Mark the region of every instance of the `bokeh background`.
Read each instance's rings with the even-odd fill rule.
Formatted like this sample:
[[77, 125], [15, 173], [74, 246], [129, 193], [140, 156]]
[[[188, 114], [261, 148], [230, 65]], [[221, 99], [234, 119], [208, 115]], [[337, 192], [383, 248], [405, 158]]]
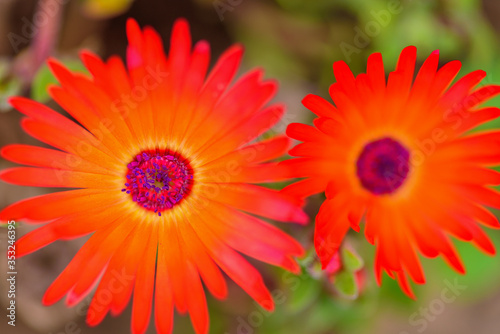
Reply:
[[[407, 45], [417, 45], [419, 65], [433, 50], [440, 49], [441, 63], [456, 59], [463, 61], [462, 74], [475, 69], [487, 70], [487, 82], [500, 82], [500, 2], [496, 0], [190, 0], [177, 1], [157, 0], [0, 0], [0, 146], [11, 143], [40, 144], [22, 132], [19, 125], [20, 115], [6, 104], [6, 97], [13, 95], [29, 96], [58, 109], [46, 94], [46, 86], [55, 81], [43, 64], [48, 55], [56, 57], [74, 70], [85, 71], [78, 59], [80, 49], [90, 49], [105, 58], [113, 54], [124, 56], [126, 46], [125, 23], [128, 17], [135, 17], [141, 25], [151, 25], [168, 41], [174, 19], [181, 17], [189, 19], [194, 40], [205, 39], [211, 43], [214, 59], [233, 42], [244, 43], [246, 50], [242, 71], [257, 66], [265, 68], [268, 77], [276, 78], [280, 83], [279, 100], [288, 103], [288, 115], [273, 131], [282, 132], [291, 121], [312, 122], [312, 115], [299, 103], [308, 92], [326, 96], [328, 87], [334, 80], [331, 66], [333, 61], [345, 60], [357, 74], [364, 71], [367, 57], [371, 52], [382, 52], [387, 72], [393, 69], [400, 51]], [[221, 303], [208, 296], [211, 318], [210, 333], [219, 334], [363, 334], [465, 333], [488, 334], [500, 333], [500, 260], [483, 254], [468, 244], [456, 242], [468, 270], [466, 277], [455, 274], [441, 259], [423, 260], [429, 283], [415, 287], [418, 301], [411, 300], [402, 293], [396, 283], [386, 276], [380, 289], [375, 285], [372, 269], [373, 249], [360, 234], [348, 234], [346, 245], [339, 256], [341, 267], [329, 273], [322, 273], [312, 251], [302, 260], [303, 274], [297, 277], [266, 265], [255, 263], [276, 296], [277, 307], [273, 315], [263, 311], [239, 288], [230, 283], [229, 299]], [[118, 317], [108, 317], [97, 328], [87, 328], [84, 316], [88, 298], [79, 306], [69, 309], [61, 302], [51, 307], [43, 307], [40, 302], [44, 291], [63, 269], [85, 240], [58, 242], [17, 261], [17, 319], [15, 328], [8, 326], [4, 315], [8, 299], [5, 278], [0, 282], [0, 332], [24, 334], [39, 333], [129, 333], [131, 305]], [[52, 191], [48, 189], [17, 187], [0, 183], [0, 208], [24, 198]], [[313, 229], [312, 223], [307, 228], [280, 225], [310, 249]], [[194, 334], [187, 316], [176, 316], [174, 334]], [[313, 218], [323, 198], [319, 195], [308, 200], [306, 210]], [[6, 229], [0, 229], [0, 253], [7, 249]], [[489, 231], [495, 243], [500, 249], [500, 231]], [[18, 238], [31, 228], [21, 223], [17, 228]], [[0, 169], [11, 166], [10, 162], [0, 159]], [[5, 256], [0, 261], [2, 273], [6, 272]], [[500, 127], [500, 120], [483, 127]], [[152, 322], [147, 333], [156, 332]], [[489, 104], [500, 106], [498, 98]]]

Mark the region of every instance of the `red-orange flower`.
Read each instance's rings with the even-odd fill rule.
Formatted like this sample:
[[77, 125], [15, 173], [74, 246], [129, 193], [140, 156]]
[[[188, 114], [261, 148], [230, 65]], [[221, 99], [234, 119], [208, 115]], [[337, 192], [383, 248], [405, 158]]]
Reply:
[[278, 121], [285, 110], [281, 104], [264, 107], [276, 93], [276, 82], [262, 79], [263, 70], [252, 70], [230, 85], [239, 67], [243, 51], [239, 45], [228, 48], [205, 79], [209, 60], [209, 44], [200, 40], [191, 51], [191, 39], [187, 22], [179, 19], [174, 25], [168, 58], [164, 53], [160, 36], [149, 26], [142, 31], [134, 20], [127, 23], [128, 43], [126, 67], [117, 56], [104, 62], [90, 52], [83, 52], [82, 59], [93, 77], [72, 73], [54, 59], [49, 64], [62, 86], [50, 87], [51, 96], [78, 122], [73, 121], [41, 104], [22, 98], [13, 98], [10, 104], [27, 116], [22, 122], [23, 129], [33, 137], [56, 148], [50, 149], [25, 145], [11, 145], [1, 149], [2, 157], [31, 167], [16, 167], [1, 172], [0, 179], [10, 183], [29, 186], [78, 188], [23, 200], [4, 209], [0, 214], [0, 220], [18, 219], [31, 223], [47, 223], [17, 241], [17, 256], [23, 256], [59, 239], [69, 239], [94, 233], [47, 291], [43, 299], [44, 304], [53, 304], [66, 295], [69, 306], [76, 304], [97, 285], [86, 320], [90, 326], [100, 323], [107, 313], [118, 314], [126, 307], [133, 290], [132, 332], [143, 333], [147, 327], [154, 299], [156, 328], [161, 333], [171, 333], [174, 304], [181, 314], [189, 311], [196, 333], [207, 333], [209, 320], [202, 280], [214, 297], [225, 298], [227, 291], [223, 271], [266, 309], [273, 310], [273, 302], [260, 274], [238, 252], [295, 272], [300, 269], [293, 257], [303, 254], [302, 246], [283, 232], [253, 215], [281, 221], [307, 222], [307, 217], [300, 208], [302, 200], [254, 184], [282, 179], [282, 170], [270, 161], [288, 150], [289, 139], [283, 136], [248, 144]]
[[500, 227], [496, 217], [485, 207], [500, 208], [500, 193], [489, 186], [500, 184], [500, 174], [487, 167], [500, 164], [500, 131], [492, 131], [470, 134], [469, 130], [500, 115], [500, 109], [491, 107], [481, 108], [481, 104], [499, 93], [500, 87], [495, 85], [477, 86], [485, 76], [484, 70], [472, 72], [451, 85], [461, 66], [460, 61], [452, 61], [438, 69], [439, 52], [434, 52], [426, 59], [414, 80], [416, 47], [408, 47], [403, 50], [395, 71], [390, 73], [387, 82], [380, 53], [372, 54], [368, 60], [367, 72], [355, 77], [343, 61], [334, 63], [333, 68], [337, 82], [330, 87], [330, 94], [335, 106], [318, 96], [308, 94], [302, 103], [319, 117], [314, 120], [314, 127], [302, 124], [290, 124], [286, 132], [290, 137], [303, 141], [290, 151], [290, 155], [300, 157], [286, 162], [294, 169], [293, 176], [306, 178], [284, 189], [289, 194], [305, 196], [325, 191], [327, 198], [316, 217], [315, 246], [325, 268], [350, 227], [359, 232], [361, 219], [365, 217], [365, 234], [368, 241], [376, 246], [375, 270], [379, 284], [383, 270], [398, 280], [402, 288], [408, 295], [413, 296], [407, 277], [422, 285], [425, 281], [417, 251], [428, 257], [443, 256], [451, 266], [461, 273], [466, 271], [450, 239], [450, 235], [473, 243], [488, 254], [495, 254], [495, 248], [478, 224], [494, 228]]

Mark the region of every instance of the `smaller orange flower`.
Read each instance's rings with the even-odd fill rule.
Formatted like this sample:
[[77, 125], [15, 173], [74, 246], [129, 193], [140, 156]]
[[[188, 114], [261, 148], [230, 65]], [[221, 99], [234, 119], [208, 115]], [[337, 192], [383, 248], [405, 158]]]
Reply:
[[359, 223], [365, 218], [365, 234], [368, 241], [376, 246], [375, 272], [379, 284], [384, 270], [391, 278], [397, 278], [404, 292], [413, 297], [407, 277], [422, 285], [425, 279], [417, 253], [430, 257], [441, 255], [459, 273], [466, 272], [449, 236], [472, 242], [487, 254], [495, 254], [494, 246], [479, 225], [499, 229], [498, 219], [486, 208], [500, 208], [500, 193], [489, 186], [500, 184], [500, 173], [488, 168], [500, 164], [500, 131], [489, 131], [471, 134], [469, 130], [500, 115], [499, 108], [479, 106], [500, 93], [500, 86], [494, 85], [477, 86], [487, 74], [483, 71], [472, 72], [451, 85], [461, 66], [460, 61], [452, 61], [438, 69], [439, 53], [434, 51], [426, 60], [414, 79], [416, 48], [411, 46], [402, 51], [395, 71], [391, 72], [386, 83], [381, 53], [372, 54], [368, 60], [367, 72], [354, 76], [347, 65], [342, 61], [334, 63], [333, 68], [337, 82], [330, 87], [330, 94], [335, 106], [317, 95], [307, 95], [302, 104], [318, 116], [312, 126], [301, 124], [290, 124], [287, 130], [289, 137], [302, 141], [289, 152], [298, 158], [284, 162], [293, 169], [292, 176], [306, 178], [285, 188], [285, 193], [304, 196], [326, 191], [326, 198], [316, 218], [315, 247], [325, 269], [349, 229], [360, 230]]

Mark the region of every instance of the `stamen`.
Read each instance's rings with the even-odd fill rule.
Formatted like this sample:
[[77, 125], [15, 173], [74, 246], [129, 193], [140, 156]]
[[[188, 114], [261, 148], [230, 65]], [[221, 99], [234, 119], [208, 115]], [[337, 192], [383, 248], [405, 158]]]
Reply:
[[399, 188], [406, 180], [409, 170], [409, 161], [410, 155], [408, 150], [397, 141], [391, 138], [386, 137], [378, 140], [373, 141], [366, 145], [360, 155], [357, 161], [357, 175], [363, 187], [369, 191], [377, 195], [388, 194], [393, 192]]
[[154, 212], [161, 216], [161, 212], [172, 208], [188, 196], [191, 190], [193, 182], [193, 171], [188, 161], [178, 154], [168, 150], [160, 151], [145, 151], [140, 153], [127, 165], [128, 169], [125, 186], [121, 191], [131, 195], [133, 200], [146, 209]]

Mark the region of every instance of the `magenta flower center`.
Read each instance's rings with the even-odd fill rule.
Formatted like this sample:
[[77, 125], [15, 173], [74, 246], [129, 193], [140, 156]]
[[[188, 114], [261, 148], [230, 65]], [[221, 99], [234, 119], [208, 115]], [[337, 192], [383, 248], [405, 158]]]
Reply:
[[364, 147], [357, 161], [357, 175], [363, 187], [374, 194], [379, 195], [392, 193], [400, 187], [405, 181], [408, 175], [409, 169], [409, 162], [410, 154], [408, 150], [396, 140], [386, 137], [369, 143]]
[[154, 212], [161, 216], [161, 212], [172, 208], [188, 196], [191, 190], [193, 182], [193, 171], [188, 161], [181, 156], [168, 150], [156, 150], [154, 151], [145, 151], [140, 153], [134, 157], [133, 161], [128, 164], [127, 181], [123, 190], [121, 191], [130, 194], [133, 200], [146, 209]]

